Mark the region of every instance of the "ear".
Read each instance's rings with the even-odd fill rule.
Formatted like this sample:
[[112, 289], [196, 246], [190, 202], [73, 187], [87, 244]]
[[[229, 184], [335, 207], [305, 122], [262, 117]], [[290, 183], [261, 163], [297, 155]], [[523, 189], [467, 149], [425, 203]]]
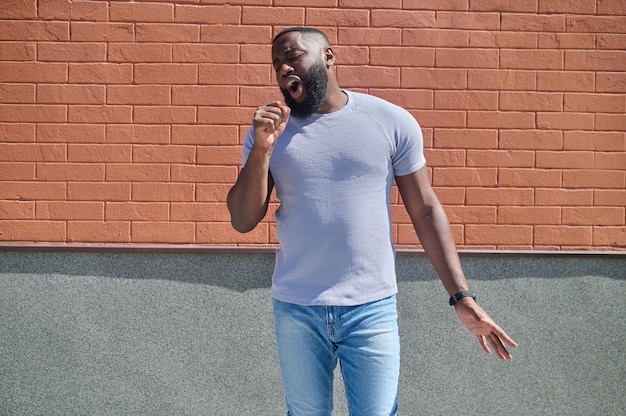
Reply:
[[329, 67], [333, 65], [335, 61], [336, 56], [334, 51], [331, 47], [327, 47], [323, 52], [323, 55], [326, 66]]

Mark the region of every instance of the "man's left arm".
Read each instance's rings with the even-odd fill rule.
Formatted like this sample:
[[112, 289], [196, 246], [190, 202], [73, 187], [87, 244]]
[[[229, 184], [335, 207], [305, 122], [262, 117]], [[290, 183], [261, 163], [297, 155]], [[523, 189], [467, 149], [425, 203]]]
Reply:
[[[469, 289], [456, 248], [448, 220], [443, 208], [431, 187], [428, 170], [426, 165], [414, 173], [396, 177], [395, 179], [403, 201], [419, 239], [427, 255], [444, 286], [450, 296]], [[487, 353], [491, 353], [490, 344], [501, 359], [511, 359], [511, 355], [504, 344], [516, 347], [517, 345], [489, 316], [475, 301], [472, 297], [464, 297], [454, 305], [455, 311], [463, 323], [478, 339], [482, 347]]]

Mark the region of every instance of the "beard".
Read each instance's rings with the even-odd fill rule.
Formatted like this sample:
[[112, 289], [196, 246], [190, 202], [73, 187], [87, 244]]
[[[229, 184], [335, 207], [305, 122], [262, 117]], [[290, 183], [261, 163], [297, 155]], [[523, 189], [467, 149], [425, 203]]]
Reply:
[[291, 109], [291, 115], [297, 118], [306, 118], [317, 112], [322, 106], [325, 100], [327, 90], [328, 78], [325, 66], [322, 62], [318, 62], [310, 67], [308, 71], [301, 79], [305, 96], [304, 101], [298, 102], [293, 99], [288, 89], [280, 88], [286, 103]]

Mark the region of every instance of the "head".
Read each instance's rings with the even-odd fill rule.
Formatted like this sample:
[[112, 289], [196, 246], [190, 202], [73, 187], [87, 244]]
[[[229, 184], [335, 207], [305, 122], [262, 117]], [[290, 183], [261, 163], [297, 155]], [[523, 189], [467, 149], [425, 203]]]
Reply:
[[277, 81], [286, 103], [291, 109], [291, 115], [300, 118], [305, 118], [319, 111], [327, 99], [329, 75], [334, 79], [334, 61], [335, 55], [325, 34], [317, 29], [302, 27], [294, 27], [282, 31], [274, 38], [272, 46], [272, 61], [276, 74]]

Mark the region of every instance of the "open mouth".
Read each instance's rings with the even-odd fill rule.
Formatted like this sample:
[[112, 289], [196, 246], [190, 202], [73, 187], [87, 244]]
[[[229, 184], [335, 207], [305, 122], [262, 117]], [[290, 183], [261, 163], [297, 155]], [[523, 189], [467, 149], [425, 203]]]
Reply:
[[285, 87], [295, 101], [301, 98], [303, 94], [303, 86], [302, 82], [300, 78], [294, 75], [291, 75], [286, 78]]

